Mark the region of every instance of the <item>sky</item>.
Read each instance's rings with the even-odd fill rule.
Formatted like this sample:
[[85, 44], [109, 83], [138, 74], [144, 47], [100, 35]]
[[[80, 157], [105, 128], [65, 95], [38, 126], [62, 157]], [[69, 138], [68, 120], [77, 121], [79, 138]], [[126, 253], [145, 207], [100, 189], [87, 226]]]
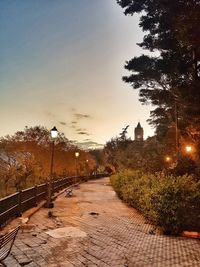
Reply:
[[130, 74], [124, 70], [125, 61], [146, 52], [135, 44], [141, 42], [144, 34], [138, 27], [138, 16], [125, 16], [121, 7], [113, 0], [17, 0], [0, 1], [0, 118], [1, 123], [0, 136], [11, 135], [27, 126], [41, 125], [50, 129], [54, 126], [69, 139], [89, 146], [103, 144], [120, 134], [122, 128], [129, 124], [128, 137], [134, 138], [134, 130], [139, 120], [144, 130], [144, 137], [152, 136], [154, 132], [146, 121], [149, 117], [151, 106], [143, 106], [138, 99], [138, 92], [122, 81], [122, 76]]

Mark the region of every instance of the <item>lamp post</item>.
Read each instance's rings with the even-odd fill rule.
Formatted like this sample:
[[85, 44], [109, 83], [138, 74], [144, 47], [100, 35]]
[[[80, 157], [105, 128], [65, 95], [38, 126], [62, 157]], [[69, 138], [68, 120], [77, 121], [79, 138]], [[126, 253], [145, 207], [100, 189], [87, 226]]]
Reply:
[[52, 196], [52, 187], [53, 171], [54, 155], [54, 141], [57, 137], [58, 135], [58, 131], [55, 126], [51, 129], [51, 136], [52, 140], [51, 145], [51, 157], [50, 168], [50, 172], [48, 186], [47, 202], [46, 205], [47, 208], [52, 208], [53, 206], [51, 202]]
[[174, 115], [175, 113], [175, 141], [176, 153], [176, 157], [177, 161], [179, 159], [179, 155], [180, 151], [178, 150], [180, 150], [179, 143], [179, 138], [178, 123], [178, 111], [177, 104], [177, 100], [175, 97], [175, 108], [174, 113], [175, 111]]
[[177, 104], [179, 103], [178, 95], [172, 91], [169, 91], [170, 95], [172, 96], [172, 100], [174, 103], [174, 115], [175, 131], [175, 146], [176, 162], [178, 161], [180, 152], [179, 135], [179, 130], [178, 119], [179, 117]]
[[76, 164], [76, 178], [77, 180], [78, 172], [78, 158], [80, 154], [78, 153], [80, 152], [75, 152]]
[[84, 174], [86, 177], [86, 181], [87, 179], [87, 178], [89, 175], [89, 161], [87, 158], [85, 161], [85, 174]]

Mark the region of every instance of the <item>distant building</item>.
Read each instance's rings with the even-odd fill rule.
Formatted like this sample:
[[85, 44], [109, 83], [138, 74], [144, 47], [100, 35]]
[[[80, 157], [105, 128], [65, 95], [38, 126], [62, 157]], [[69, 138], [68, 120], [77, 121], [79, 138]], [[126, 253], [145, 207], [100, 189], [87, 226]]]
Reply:
[[138, 122], [137, 127], [136, 127], [134, 132], [135, 134], [135, 141], [143, 141], [144, 132], [142, 126], [141, 128], [140, 122]]

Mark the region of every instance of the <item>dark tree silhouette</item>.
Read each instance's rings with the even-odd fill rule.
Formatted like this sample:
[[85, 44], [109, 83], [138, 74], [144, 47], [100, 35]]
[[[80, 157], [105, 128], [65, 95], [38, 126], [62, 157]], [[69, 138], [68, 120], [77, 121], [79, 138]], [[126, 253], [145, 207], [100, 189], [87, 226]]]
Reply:
[[132, 74], [123, 78], [124, 81], [131, 84], [134, 89], [139, 89], [140, 101], [144, 104], [151, 103], [155, 108], [151, 113], [149, 123], [155, 127], [157, 136], [162, 140], [174, 127], [174, 137], [176, 128], [178, 122], [179, 133], [180, 137], [189, 136], [199, 145], [200, 135], [200, 77], [199, 73], [200, 51], [200, 2], [197, 0], [184, 1], [180, 0], [117, 0], [118, 4], [123, 8], [126, 15], [132, 15], [136, 13], [141, 13], [140, 22], [140, 26], [146, 34], [139, 46], [152, 52], [157, 51], [159, 54], [155, 56], [143, 55], [134, 58], [126, 62], [125, 67]]

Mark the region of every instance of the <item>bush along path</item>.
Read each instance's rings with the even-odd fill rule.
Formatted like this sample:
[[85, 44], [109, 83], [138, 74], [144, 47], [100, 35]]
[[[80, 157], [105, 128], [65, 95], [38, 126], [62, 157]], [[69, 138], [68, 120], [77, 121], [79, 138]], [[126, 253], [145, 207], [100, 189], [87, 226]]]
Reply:
[[119, 197], [130, 205], [138, 210], [151, 222], [162, 229], [164, 233], [176, 235], [181, 233], [185, 230], [194, 231], [200, 231], [200, 181], [195, 180], [192, 176], [185, 175], [176, 177], [164, 175], [161, 173], [154, 175], [150, 174], [146, 174], [140, 171], [133, 171], [125, 170], [111, 177], [111, 182], [115, 190]]

